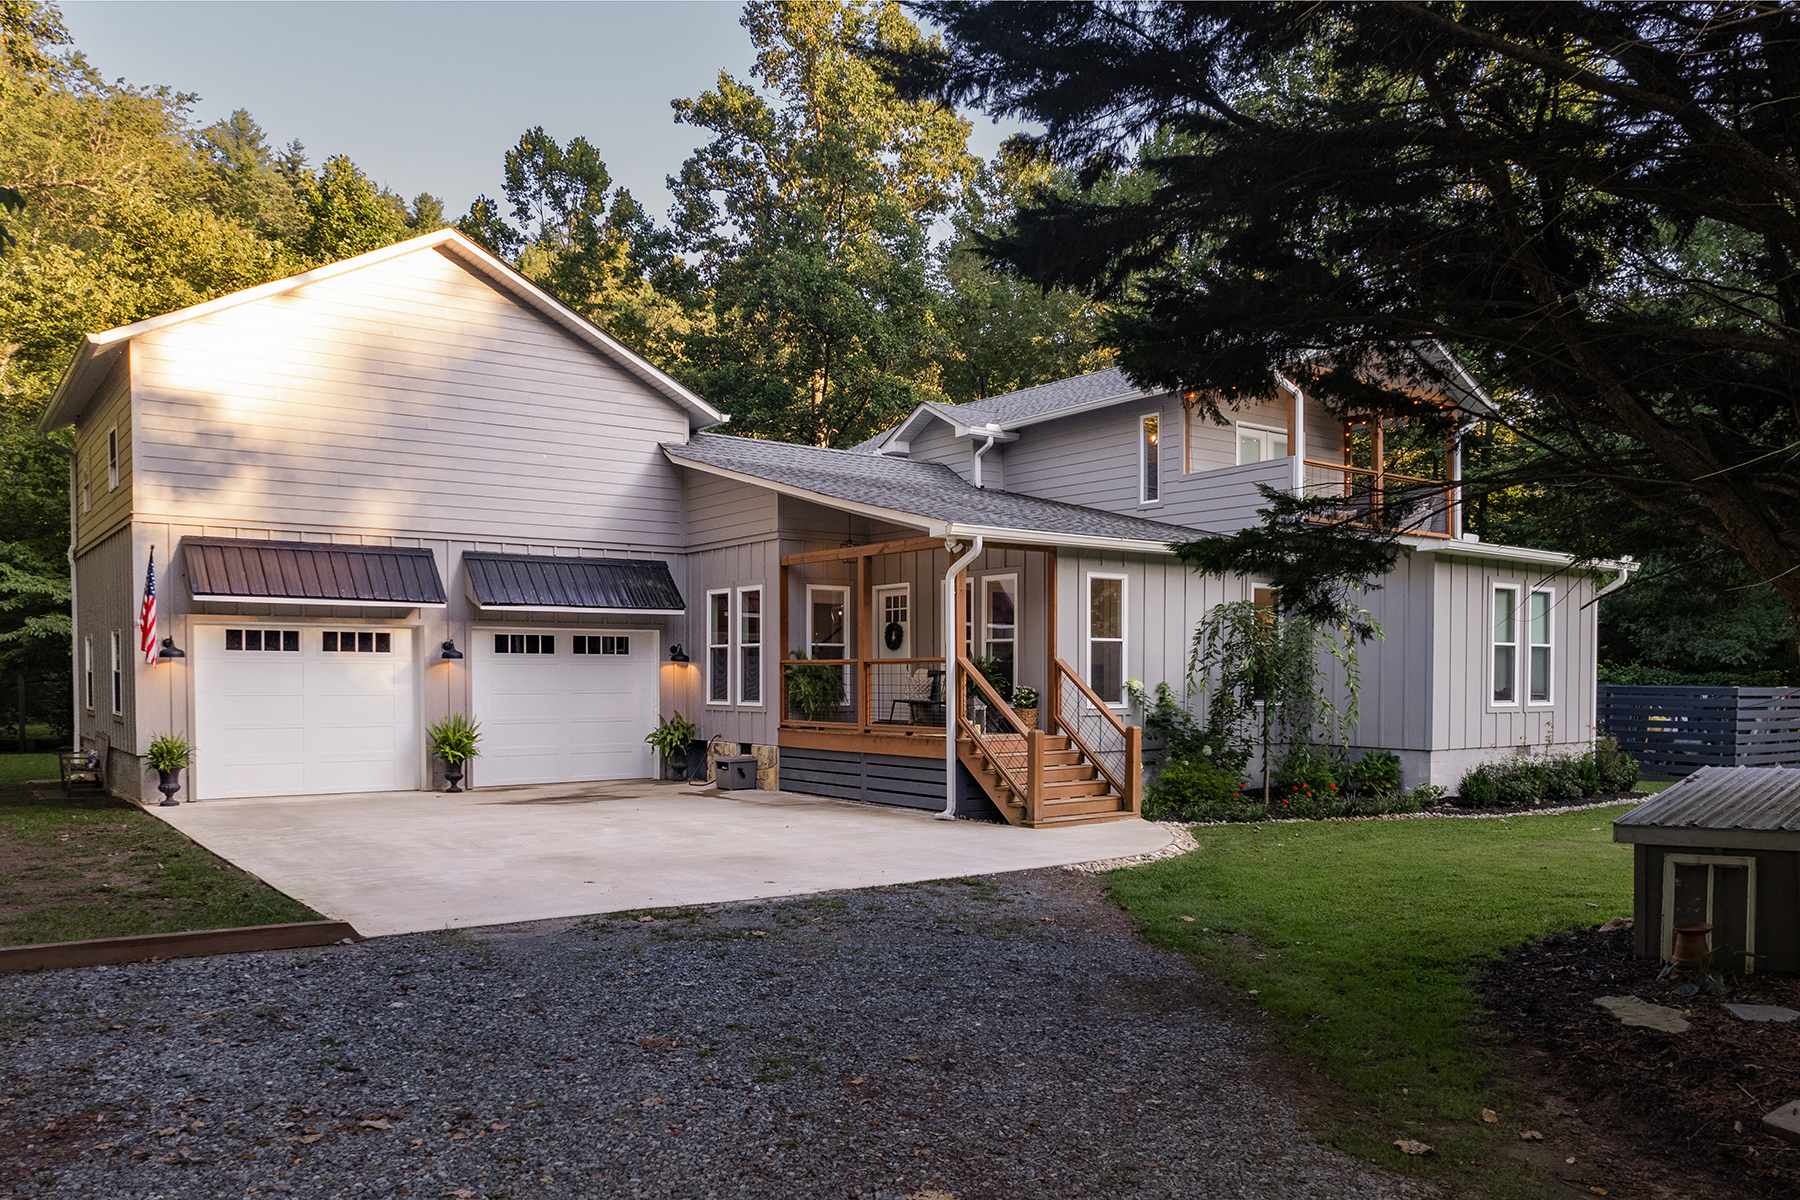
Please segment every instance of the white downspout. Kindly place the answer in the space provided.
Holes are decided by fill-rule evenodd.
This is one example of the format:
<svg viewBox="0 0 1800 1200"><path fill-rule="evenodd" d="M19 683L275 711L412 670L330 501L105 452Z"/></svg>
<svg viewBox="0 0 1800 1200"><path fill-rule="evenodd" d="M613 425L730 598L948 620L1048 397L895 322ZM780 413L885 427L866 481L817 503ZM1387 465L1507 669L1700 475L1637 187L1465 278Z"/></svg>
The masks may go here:
<svg viewBox="0 0 1800 1200"><path fill-rule="evenodd" d="M973 485L979 489L983 487L982 463L983 456L995 445L995 436L989 435L982 446L976 449L974 453L973 470Z"/></svg>
<svg viewBox="0 0 1800 1200"><path fill-rule="evenodd" d="M1479 424L1478 419L1471 417L1457 427L1453 441L1453 450L1450 474L1454 484L1453 506L1456 517L1456 528L1448 531L1451 537L1460 540L1463 536L1463 531L1466 521L1465 495L1462 483L1463 473L1463 441L1467 434Z"/></svg>
<svg viewBox="0 0 1800 1200"><path fill-rule="evenodd" d="M1303 496L1305 483L1304 464L1306 438L1304 397L1300 389L1277 370L1275 377L1278 385L1289 391L1293 399L1294 422L1294 445L1288 447L1294 459L1293 474L1293 494L1297 497Z"/></svg>
<svg viewBox="0 0 1800 1200"><path fill-rule="evenodd" d="M942 820L955 820L957 805L957 757L956 746L961 689L957 677L957 644L960 633L959 624L956 618L957 578L983 551L983 537L976 535L966 552L950 564L944 579L942 612L944 629L945 683L946 798L945 807L935 818ZM946 537L945 544L947 552L955 555L959 543L951 537Z"/></svg>
<svg viewBox="0 0 1800 1200"><path fill-rule="evenodd" d="M1595 593L1595 601L1623 587L1629 580L1631 576L1641 565L1635 562L1633 556L1622 556L1620 560L1615 564L1619 570L1617 578Z"/></svg>

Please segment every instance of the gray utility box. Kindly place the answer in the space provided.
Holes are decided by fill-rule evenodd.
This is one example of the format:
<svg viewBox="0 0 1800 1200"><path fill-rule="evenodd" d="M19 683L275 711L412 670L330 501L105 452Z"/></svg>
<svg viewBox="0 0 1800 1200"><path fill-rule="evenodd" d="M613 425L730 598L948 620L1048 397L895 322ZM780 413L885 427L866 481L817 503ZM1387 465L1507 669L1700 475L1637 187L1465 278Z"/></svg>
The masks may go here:
<svg viewBox="0 0 1800 1200"><path fill-rule="evenodd" d="M723 756L715 759L715 774L716 786L722 790L754 790L758 787L757 762L753 755Z"/></svg>

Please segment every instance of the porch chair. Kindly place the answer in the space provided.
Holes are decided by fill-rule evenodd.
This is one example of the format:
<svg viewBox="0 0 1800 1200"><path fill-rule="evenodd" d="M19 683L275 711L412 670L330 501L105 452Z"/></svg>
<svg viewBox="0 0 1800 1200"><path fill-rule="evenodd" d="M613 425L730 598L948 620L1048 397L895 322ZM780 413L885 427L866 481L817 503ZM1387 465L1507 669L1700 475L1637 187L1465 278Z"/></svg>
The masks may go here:
<svg viewBox="0 0 1800 1200"><path fill-rule="evenodd" d="M922 707L928 724L935 708L941 708L943 701L941 689L944 671L919 667L912 671L902 688L902 695L890 703L889 723L896 723L895 713L899 704L909 705L909 724L920 724L920 711Z"/></svg>
<svg viewBox="0 0 1800 1200"><path fill-rule="evenodd" d="M71 795L75 786L91 786L104 791L106 787L103 757L99 752L85 750L73 752L63 752L59 754L59 771L65 795Z"/></svg>

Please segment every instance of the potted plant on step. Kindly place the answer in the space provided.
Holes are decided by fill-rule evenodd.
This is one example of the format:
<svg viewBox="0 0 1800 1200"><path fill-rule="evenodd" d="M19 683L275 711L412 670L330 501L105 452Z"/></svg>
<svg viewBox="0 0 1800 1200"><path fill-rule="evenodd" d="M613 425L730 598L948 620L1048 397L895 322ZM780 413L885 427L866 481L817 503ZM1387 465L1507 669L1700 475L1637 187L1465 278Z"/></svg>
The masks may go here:
<svg viewBox="0 0 1800 1200"><path fill-rule="evenodd" d="M447 793L459 793L464 791L459 785L464 776L463 763L479 755L478 745L480 734L478 723L464 713L452 713L427 727L428 750L445 763L445 777L448 782Z"/></svg>
<svg viewBox="0 0 1800 1200"><path fill-rule="evenodd" d="M677 709L671 718L664 719L646 736L645 741L651 745L665 761L670 778L676 781L686 780L689 769L689 750L697 729L694 723L683 717Z"/></svg>
<svg viewBox="0 0 1800 1200"><path fill-rule="evenodd" d="M163 733L153 736L146 755L147 765L159 773L158 789L164 797L159 806L179 806L174 796L180 787L180 770L191 765L192 748L184 734Z"/></svg>
<svg viewBox="0 0 1800 1200"><path fill-rule="evenodd" d="M1011 705L1027 729L1037 728L1039 695L1036 689L1024 685L1014 689L1011 699Z"/></svg>

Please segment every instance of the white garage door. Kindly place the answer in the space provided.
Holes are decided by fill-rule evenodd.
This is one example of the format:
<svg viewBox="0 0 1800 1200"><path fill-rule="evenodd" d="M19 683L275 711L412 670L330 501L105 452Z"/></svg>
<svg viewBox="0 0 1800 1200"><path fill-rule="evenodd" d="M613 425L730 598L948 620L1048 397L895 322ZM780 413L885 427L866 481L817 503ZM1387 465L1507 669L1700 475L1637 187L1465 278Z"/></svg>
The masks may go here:
<svg viewBox="0 0 1800 1200"><path fill-rule="evenodd" d="M412 631L406 629L303 626L270 622L261 627L196 625L193 650L196 721L194 782L200 799L415 789L420 786L421 738L417 709Z"/></svg>
<svg viewBox="0 0 1800 1200"><path fill-rule="evenodd" d="M654 752L643 740L659 720L657 633L643 630L505 630L486 628L472 635L474 712L483 734L471 777L479 786L642 778L654 775Z"/></svg>

